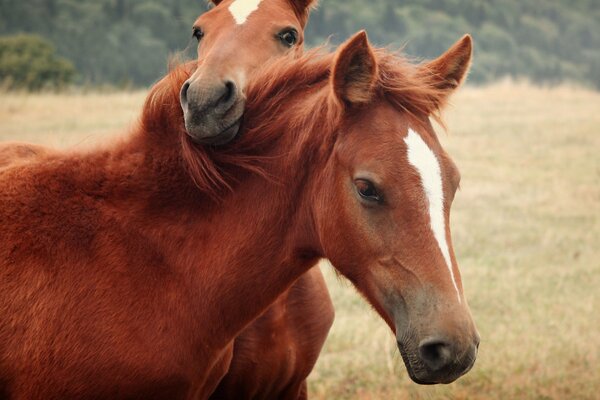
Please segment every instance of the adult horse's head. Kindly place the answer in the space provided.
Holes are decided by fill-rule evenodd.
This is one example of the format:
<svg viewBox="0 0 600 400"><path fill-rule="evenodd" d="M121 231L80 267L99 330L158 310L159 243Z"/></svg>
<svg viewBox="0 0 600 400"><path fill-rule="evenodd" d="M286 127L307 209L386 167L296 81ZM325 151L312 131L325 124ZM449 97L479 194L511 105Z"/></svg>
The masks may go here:
<svg viewBox="0 0 600 400"><path fill-rule="evenodd" d="M205 144L224 144L233 139L238 132L245 105L244 91L248 74L271 58L302 50L303 41L303 30L307 20L310 6L315 0L212 0L216 7L198 18L193 27L193 35L198 39L198 64L202 66L181 87L180 100L184 115L186 131L195 142Z"/></svg>
<svg viewBox="0 0 600 400"><path fill-rule="evenodd" d="M363 32L353 37L336 54L330 80L330 100L341 113L331 154L318 185L314 218L324 256L361 291L395 332L399 348L410 376L417 384L450 383L472 368L476 357L479 337L464 295L459 271L452 245L449 223L450 208L460 180L459 171L439 142L429 120L445 103L448 97L462 82L470 65L472 46L471 37L465 36L437 60L418 66L413 66L384 52L373 51Z"/></svg>

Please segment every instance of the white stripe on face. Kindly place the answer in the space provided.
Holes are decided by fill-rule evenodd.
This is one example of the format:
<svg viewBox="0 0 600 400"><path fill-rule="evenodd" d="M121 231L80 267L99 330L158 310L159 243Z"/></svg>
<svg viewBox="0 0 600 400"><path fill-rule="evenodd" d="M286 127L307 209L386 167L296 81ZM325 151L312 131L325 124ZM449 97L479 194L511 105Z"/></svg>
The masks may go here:
<svg viewBox="0 0 600 400"><path fill-rule="evenodd" d="M229 10L238 25L241 25L245 23L250 14L257 10L262 0L236 0L229 6Z"/></svg>
<svg viewBox="0 0 600 400"><path fill-rule="evenodd" d="M461 299L454 275L451 262L446 236L444 209L444 194L443 190L440 166L436 156L423 140L420 135L409 127L408 133L404 140L407 145L408 158L409 162L418 172L420 176L422 185L429 203L429 210L430 224L435 238L441 251L449 271L452 282L456 291L459 303L461 303Z"/></svg>

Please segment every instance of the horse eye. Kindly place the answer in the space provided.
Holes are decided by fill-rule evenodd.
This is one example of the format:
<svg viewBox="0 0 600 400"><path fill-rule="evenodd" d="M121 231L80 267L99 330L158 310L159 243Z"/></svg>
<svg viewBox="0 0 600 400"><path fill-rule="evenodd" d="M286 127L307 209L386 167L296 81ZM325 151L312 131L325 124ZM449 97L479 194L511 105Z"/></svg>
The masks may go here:
<svg viewBox="0 0 600 400"><path fill-rule="evenodd" d="M195 37L198 41L199 42L204 36L204 32L199 28L193 28L193 37Z"/></svg>
<svg viewBox="0 0 600 400"><path fill-rule="evenodd" d="M373 183L367 180L363 179L357 179L354 183L357 191L360 196L364 199L368 201L377 202L381 202L382 198L375 187Z"/></svg>
<svg viewBox="0 0 600 400"><path fill-rule="evenodd" d="M278 36L282 43L288 47L292 47L293 46L297 43L298 37L298 32L294 29L292 27L281 32Z"/></svg>

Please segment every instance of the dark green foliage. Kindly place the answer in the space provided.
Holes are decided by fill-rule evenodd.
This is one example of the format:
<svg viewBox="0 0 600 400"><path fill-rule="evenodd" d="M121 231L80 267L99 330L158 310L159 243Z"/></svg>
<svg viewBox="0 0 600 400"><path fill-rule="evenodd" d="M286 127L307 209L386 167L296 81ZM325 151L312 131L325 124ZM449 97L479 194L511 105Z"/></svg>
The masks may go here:
<svg viewBox="0 0 600 400"><path fill-rule="evenodd" d="M412 55L429 58L437 56L464 33L471 33L475 40L475 57L470 82L485 82L506 76L523 77L540 83L552 83L569 80L600 87L599 68L600 48L600 6L597 0L355 0L320 0L320 7L312 13L307 32L307 43L314 45L329 39L331 43L337 44L358 30L366 28L372 41L380 45L405 46L405 51ZM166 72L168 54L188 48L195 50L195 43L190 40L192 23L206 8L206 0L0 0L0 35L23 32L39 34L53 43L60 55L72 60L80 74L81 82L96 84L100 83L148 85Z"/></svg>
<svg viewBox="0 0 600 400"><path fill-rule="evenodd" d="M169 0L168 2L155 0L0 0L0 35L12 34L21 32L36 33L54 43L59 54L72 61L79 73L79 83L91 84L148 85L162 76L166 71L170 54L185 49L191 41L191 28L195 19L207 9L205 0Z"/></svg>
<svg viewBox="0 0 600 400"><path fill-rule="evenodd" d="M11 89L17 89L38 90L44 88L60 88L71 82L75 74L75 70L72 64L63 58L56 55L54 47L50 42L36 35L28 35L23 34L14 36L0 37L0 83Z"/></svg>
<svg viewBox="0 0 600 400"><path fill-rule="evenodd" d="M436 57L463 34L468 33L473 35L475 43L475 53L470 82L486 82L507 76L527 79L541 83L555 83L567 80L580 82L600 89L600 3L596 0L531 0L374 0L367 2L363 0L323 0L319 9L313 14L309 23L309 43L319 43L333 34L331 41L336 44L358 29L366 28L372 41L382 45L403 46L408 54L426 58ZM397 29L392 28L395 22Z"/></svg>

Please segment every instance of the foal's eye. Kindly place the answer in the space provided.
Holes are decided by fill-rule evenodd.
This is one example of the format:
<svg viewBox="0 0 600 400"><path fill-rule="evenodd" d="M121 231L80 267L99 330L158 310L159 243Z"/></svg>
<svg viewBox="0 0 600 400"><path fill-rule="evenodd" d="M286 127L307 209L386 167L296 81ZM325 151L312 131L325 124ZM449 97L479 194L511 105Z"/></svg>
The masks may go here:
<svg viewBox="0 0 600 400"><path fill-rule="evenodd" d="M204 32L199 28L193 28L193 37L195 37L200 43L200 41L204 36Z"/></svg>
<svg viewBox="0 0 600 400"><path fill-rule="evenodd" d="M292 47L293 46L297 43L298 39L298 32L293 28L288 28L279 33L278 36L281 42L288 47Z"/></svg>
<svg viewBox="0 0 600 400"><path fill-rule="evenodd" d="M368 201L375 202L381 202L382 198L378 191L373 183L365 179L356 179L354 182L357 191L362 198Z"/></svg>

